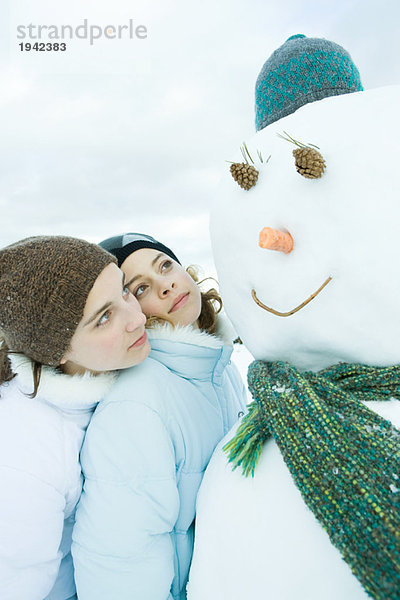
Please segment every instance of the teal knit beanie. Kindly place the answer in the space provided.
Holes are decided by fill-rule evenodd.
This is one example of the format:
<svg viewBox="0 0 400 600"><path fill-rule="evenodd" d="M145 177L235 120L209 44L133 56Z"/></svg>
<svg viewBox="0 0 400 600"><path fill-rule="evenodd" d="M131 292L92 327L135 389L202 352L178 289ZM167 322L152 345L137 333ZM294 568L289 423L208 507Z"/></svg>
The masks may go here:
<svg viewBox="0 0 400 600"><path fill-rule="evenodd" d="M339 95L363 90L359 72L347 51L339 45L324 39L316 38L308 38L301 34L290 37L283 45L274 52L264 64L258 77L255 90L256 102L256 130L258 131L270 124L292 113L305 104L331 96Z"/></svg>

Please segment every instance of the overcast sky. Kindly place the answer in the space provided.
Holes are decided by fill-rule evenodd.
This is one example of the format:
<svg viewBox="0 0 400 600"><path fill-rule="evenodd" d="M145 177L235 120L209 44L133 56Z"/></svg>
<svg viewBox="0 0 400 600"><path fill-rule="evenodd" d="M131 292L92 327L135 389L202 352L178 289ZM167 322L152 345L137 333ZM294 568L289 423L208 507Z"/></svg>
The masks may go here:
<svg viewBox="0 0 400 600"><path fill-rule="evenodd" d="M377 1L359 0L272 0L224 0L218 1L162 0L57 0L1 0L0 85L0 247L29 235L48 233L73 235L95 241L126 231L148 232L172 247L184 263L198 263L212 270L212 260L208 229L208 213L217 189L218 177L245 138L254 133L254 83L266 58L292 34L329 38L347 48L359 68L365 89L400 83L400 4L398 0ZM40 25L82 25L86 18L89 25L116 27L130 23L147 27L147 39L100 39L91 44L87 39L66 39L66 52L22 52L18 44L26 40L17 39L17 26Z"/></svg>

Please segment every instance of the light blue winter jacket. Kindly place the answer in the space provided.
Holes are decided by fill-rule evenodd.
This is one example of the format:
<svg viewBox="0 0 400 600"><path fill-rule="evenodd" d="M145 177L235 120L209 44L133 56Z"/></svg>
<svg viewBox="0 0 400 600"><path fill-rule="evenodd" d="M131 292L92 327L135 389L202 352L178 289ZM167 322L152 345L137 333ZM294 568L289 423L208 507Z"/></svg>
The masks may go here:
<svg viewBox="0 0 400 600"><path fill-rule="evenodd" d="M112 390L98 406L89 426L81 454L82 466L86 481L77 512L73 548L76 581L79 600L181 600L185 597L185 590L192 553L196 496L206 467L217 444L237 420L246 403L245 388L237 370L230 360L232 348L216 337L185 327L173 329L166 325L150 332L152 352L142 364L122 372Z"/></svg>

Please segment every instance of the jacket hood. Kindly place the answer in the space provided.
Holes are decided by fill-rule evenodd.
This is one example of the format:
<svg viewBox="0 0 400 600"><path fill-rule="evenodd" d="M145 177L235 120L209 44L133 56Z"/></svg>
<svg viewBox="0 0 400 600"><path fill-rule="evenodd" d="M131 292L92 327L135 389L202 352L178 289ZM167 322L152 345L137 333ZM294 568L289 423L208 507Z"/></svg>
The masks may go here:
<svg viewBox="0 0 400 600"><path fill-rule="evenodd" d="M51 404L63 409L72 410L93 408L102 399L116 379L116 373L110 372L94 375L87 373L73 376L63 373L57 369L43 365L37 397ZM19 352L18 354L9 354L12 370L17 376L14 381L23 393L32 394L34 387L32 364L32 360Z"/></svg>
<svg viewBox="0 0 400 600"><path fill-rule="evenodd" d="M172 326L166 323L147 330L151 348L150 357L157 361L181 377L192 380L203 380L210 379L216 383L220 380L224 370L230 359L232 352L232 344L230 335L227 336L231 340L227 343L220 337L211 335L190 326ZM222 330L226 333L229 329L223 326Z"/></svg>
<svg viewBox="0 0 400 600"><path fill-rule="evenodd" d="M232 346L233 340L237 337L233 328L228 319L225 315L217 315L216 334L212 335L198 329L194 329L191 325L185 326L178 325L174 327L167 323L158 324L146 330L149 339L167 340L211 348L218 349L225 345Z"/></svg>

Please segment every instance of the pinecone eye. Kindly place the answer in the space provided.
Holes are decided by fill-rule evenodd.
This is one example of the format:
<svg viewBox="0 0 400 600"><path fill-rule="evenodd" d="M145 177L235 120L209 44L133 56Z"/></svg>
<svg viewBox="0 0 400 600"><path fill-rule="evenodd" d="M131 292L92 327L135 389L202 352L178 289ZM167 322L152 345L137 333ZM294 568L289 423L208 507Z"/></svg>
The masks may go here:
<svg viewBox="0 0 400 600"><path fill-rule="evenodd" d="M303 147L293 150L293 155L295 158L295 165L298 173L307 178L315 179L321 177L325 170L325 162L320 152L310 147Z"/></svg>
<svg viewBox="0 0 400 600"><path fill-rule="evenodd" d="M235 180L242 189L248 190L255 186L257 182L258 178L259 172L256 168L251 165L247 163L233 163L230 167L230 171L234 180Z"/></svg>
<svg viewBox="0 0 400 600"><path fill-rule="evenodd" d="M297 140L284 131L284 135L278 133L278 136L284 140L294 144L298 147L293 151L293 155L295 158L295 165L298 173L307 178L316 179L321 177L325 170L326 165L322 155L318 150L320 149L312 143L305 144Z"/></svg>

